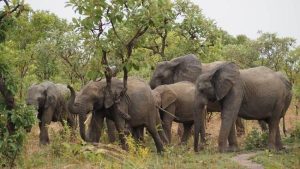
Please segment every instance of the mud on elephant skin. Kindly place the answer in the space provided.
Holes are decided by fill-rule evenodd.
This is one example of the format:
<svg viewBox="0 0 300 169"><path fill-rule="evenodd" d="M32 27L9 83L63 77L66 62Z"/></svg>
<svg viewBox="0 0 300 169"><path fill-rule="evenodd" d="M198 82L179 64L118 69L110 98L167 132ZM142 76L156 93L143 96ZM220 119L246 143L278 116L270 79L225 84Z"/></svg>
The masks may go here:
<svg viewBox="0 0 300 169"><path fill-rule="evenodd" d="M283 148L279 128L279 121L285 114L290 104L292 96L291 91L291 84L286 78L266 67L257 67L243 70L239 70L238 66L231 62L227 62L219 66L215 69L199 76L196 83L195 106L195 117L194 150L198 152L199 132L203 137L205 134L205 128L203 124L204 119L201 119L202 116L200 115L204 113L204 107L208 101L218 101L221 106L221 125L218 143L220 153L229 150L236 150L238 146L237 144L236 133L234 125L235 120L238 116L250 120L263 120L267 122L269 126L269 138L268 143L269 149L274 149L278 150ZM229 149L227 146L227 140L229 143Z"/></svg>
<svg viewBox="0 0 300 169"><path fill-rule="evenodd" d="M50 81L46 81L39 84L34 84L30 86L27 92L26 102L28 105L32 105L36 108L37 112L37 116L39 120L40 136L39 134L40 140L40 144L45 144L49 143L49 139L48 130L47 126L52 122L56 122L58 121L62 123L65 119L68 125L74 130L76 129L75 119L74 115L70 114L67 108L67 103L70 96L70 92L66 86L62 84L56 84Z"/></svg>
<svg viewBox="0 0 300 169"><path fill-rule="evenodd" d="M76 98L70 99L74 101L71 108L71 112L79 115L80 134L83 139L90 142L89 133L100 131L103 125L103 118L107 117L115 122L123 148L126 148L126 144L124 136L125 122L128 123L133 130L137 130L141 127L146 127L146 128L153 138L158 152L163 151L163 145L160 137L163 133L163 130L157 130L157 126L161 126L159 117L159 113L156 108L154 99L152 95L150 87L143 81L135 78L128 78L126 94L121 96L121 92L123 91L123 83L120 79L113 78L111 81L111 91L108 90L106 80L95 81L91 81L81 89ZM85 114L93 110L95 112L93 116L95 123L89 126L90 130L87 135L85 131L84 121L87 119ZM128 114L131 119L126 120L122 114ZM96 136L100 138L100 135Z"/></svg>

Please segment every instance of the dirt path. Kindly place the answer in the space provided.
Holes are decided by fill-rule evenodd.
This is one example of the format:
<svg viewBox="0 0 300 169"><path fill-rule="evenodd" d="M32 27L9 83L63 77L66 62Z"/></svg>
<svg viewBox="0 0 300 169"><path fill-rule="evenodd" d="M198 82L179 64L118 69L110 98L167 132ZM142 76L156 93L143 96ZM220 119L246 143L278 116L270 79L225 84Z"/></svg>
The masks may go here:
<svg viewBox="0 0 300 169"><path fill-rule="evenodd" d="M260 164L254 162L249 159L257 154L258 153L247 153L245 154L240 154L232 158L233 160L242 166L243 166L249 169L264 169L264 167Z"/></svg>

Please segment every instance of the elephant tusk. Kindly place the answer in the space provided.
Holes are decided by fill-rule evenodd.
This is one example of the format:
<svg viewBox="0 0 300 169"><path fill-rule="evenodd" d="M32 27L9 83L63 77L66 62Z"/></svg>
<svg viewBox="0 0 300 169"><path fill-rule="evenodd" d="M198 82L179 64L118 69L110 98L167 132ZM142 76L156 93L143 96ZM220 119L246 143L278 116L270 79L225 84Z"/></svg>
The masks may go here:
<svg viewBox="0 0 300 169"><path fill-rule="evenodd" d="M177 117L166 110L158 106L155 106L160 110L161 110L166 113L173 117L177 120L179 120L179 118L177 118Z"/></svg>

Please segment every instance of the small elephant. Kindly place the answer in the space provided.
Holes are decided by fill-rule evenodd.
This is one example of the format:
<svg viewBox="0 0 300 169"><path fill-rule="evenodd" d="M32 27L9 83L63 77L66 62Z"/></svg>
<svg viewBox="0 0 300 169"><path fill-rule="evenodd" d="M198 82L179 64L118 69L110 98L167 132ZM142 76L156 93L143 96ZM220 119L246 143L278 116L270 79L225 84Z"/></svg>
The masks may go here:
<svg viewBox="0 0 300 169"><path fill-rule="evenodd" d="M161 127L159 113L156 108L154 99L152 95L150 87L144 81L134 78L128 78L126 94L120 95L123 90L123 83L120 79L113 78L111 81L111 85L109 89L105 80L95 81L91 81L83 87L76 97L72 95L73 105L70 109L72 113L79 114L80 136L87 141L99 141L100 134L93 138L90 137L92 132L100 133L103 123L103 119L106 117L114 121L116 125L123 148L126 149L126 141L124 136L125 128L125 123L128 123L132 129L134 133L139 133L136 131L140 131L140 128L146 127L146 128L153 138L158 152L163 152L163 144L160 136L163 135L163 130L158 130L157 127ZM86 135L84 122L86 119L86 114L94 109L94 113L92 117L93 124L91 123L89 127L89 131ZM127 113L130 117L129 119L123 118ZM68 87L72 90L71 86Z"/></svg>
<svg viewBox="0 0 300 169"><path fill-rule="evenodd" d="M67 104L70 94L70 92L66 85L59 84L55 84L49 81L46 81L39 84L35 84L29 87L26 100L27 105L33 105L36 109L38 111L37 116L39 120L40 136L40 144L45 144L49 143L48 129L47 127L51 122L51 121L55 122L59 121L63 124L63 120L66 120L68 124L74 131L76 127L75 118L72 114L70 114L67 108Z"/></svg>
<svg viewBox="0 0 300 169"><path fill-rule="evenodd" d="M183 123L184 131L181 139L181 143L186 143L190 134L192 126L194 122L193 112L194 104L195 85L193 83L186 81L182 81L173 84L165 85L161 85L155 88L153 92L159 94L158 101L160 109L161 108L160 112L162 121L162 125L165 132L167 136L169 142L171 142L171 129L173 121Z"/></svg>
<svg viewBox="0 0 300 169"><path fill-rule="evenodd" d="M210 101L214 102L217 101L221 106L221 126L219 136L218 144L220 152L237 150L238 146L237 145L236 133L234 123L238 116L250 120L263 120L267 122L269 126L269 136L268 145L269 149L274 149L278 150L283 148L279 128L279 121L285 114L290 104L292 96L291 89L291 83L281 73L275 72L264 66L241 70L240 71L238 66L231 62L227 62L220 65L216 68L199 76L196 83L195 104L195 108L194 115L195 119L194 146L194 150L198 152L199 131L202 137L205 137L205 131L203 115L205 106ZM227 148L227 139L229 144L229 148Z"/></svg>

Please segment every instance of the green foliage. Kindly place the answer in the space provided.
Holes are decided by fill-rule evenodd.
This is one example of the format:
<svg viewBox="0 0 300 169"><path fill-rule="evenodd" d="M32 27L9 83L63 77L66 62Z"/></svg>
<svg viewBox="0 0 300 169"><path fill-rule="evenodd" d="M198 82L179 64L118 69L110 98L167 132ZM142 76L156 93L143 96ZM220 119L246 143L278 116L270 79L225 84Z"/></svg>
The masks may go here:
<svg viewBox="0 0 300 169"><path fill-rule="evenodd" d="M8 167L14 165L15 160L21 152L23 149L23 145L25 141L26 137L26 130L29 130L34 125L35 121L35 111L32 107L28 107L25 105L20 105L15 108L15 109L10 111L6 110L2 107L1 106L0 115L0 166L4 167L4 166ZM12 122L13 123L15 127L15 131L14 132L10 134L8 130L6 125L8 120Z"/></svg>
<svg viewBox="0 0 300 169"><path fill-rule="evenodd" d="M286 139L285 140L290 143L300 143L300 122L297 122L295 126L294 127L294 128L290 134L290 136Z"/></svg>
<svg viewBox="0 0 300 169"><path fill-rule="evenodd" d="M255 127L246 137L245 142L245 149L248 150L261 149L266 148L268 141L268 136L267 132L262 132L258 131Z"/></svg>
<svg viewBox="0 0 300 169"><path fill-rule="evenodd" d="M5 57L2 58L0 58L0 78L3 79L6 87L6 90L10 91L11 93L12 91L12 94L16 93L17 89L17 84L16 86L14 74L10 73L12 72L12 68L11 70L9 63L5 59Z"/></svg>
<svg viewBox="0 0 300 169"><path fill-rule="evenodd" d="M267 150L258 154L257 156L253 158L254 161L259 163L263 165L265 169L280 169L285 168L294 169L298 169L300 165L300 153L299 148L295 148L297 147L283 151L274 153Z"/></svg>
<svg viewBox="0 0 300 169"><path fill-rule="evenodd" d="M71 131L69 127L66 122L65 120L64 122L63 129L59 130L58 134L53 132L55 131L51 130L51 135L53 135L53 140L52 138L50 146L51 148L51 153L53 156L62 157L62 156L67 157L69 152L70 146L69 142L71 141Z"/></svg>

